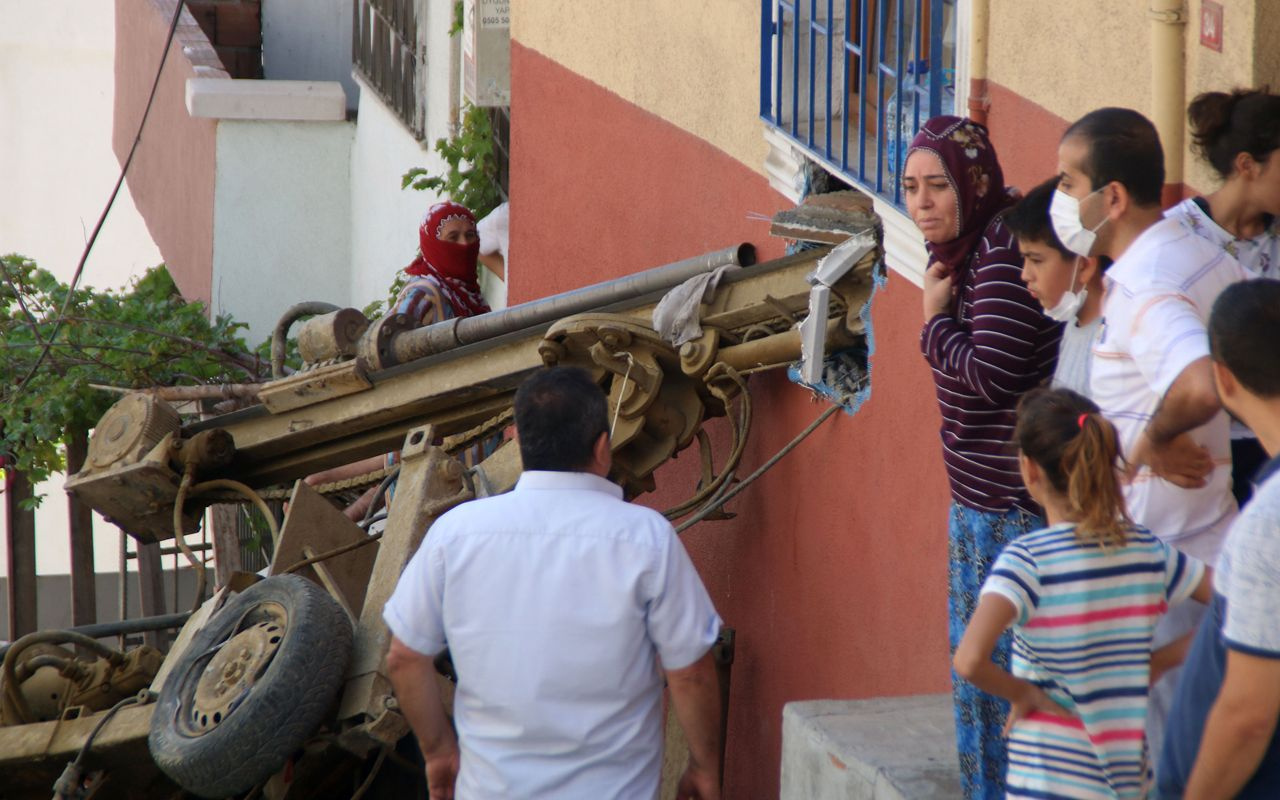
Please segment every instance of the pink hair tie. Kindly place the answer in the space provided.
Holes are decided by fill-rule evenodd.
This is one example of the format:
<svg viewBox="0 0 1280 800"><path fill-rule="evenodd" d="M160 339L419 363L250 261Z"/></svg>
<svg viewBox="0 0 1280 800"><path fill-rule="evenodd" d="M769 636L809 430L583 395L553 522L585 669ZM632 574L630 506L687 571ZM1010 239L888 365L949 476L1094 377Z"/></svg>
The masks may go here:
<svg viewBox="0 0 1280 800"><path fill-rule="evenodd" d="M1087 418L1089 416L1087 412L1081 414L1078 418L1077 422L1079 429L1083 430L1084 425Z"/></svg>

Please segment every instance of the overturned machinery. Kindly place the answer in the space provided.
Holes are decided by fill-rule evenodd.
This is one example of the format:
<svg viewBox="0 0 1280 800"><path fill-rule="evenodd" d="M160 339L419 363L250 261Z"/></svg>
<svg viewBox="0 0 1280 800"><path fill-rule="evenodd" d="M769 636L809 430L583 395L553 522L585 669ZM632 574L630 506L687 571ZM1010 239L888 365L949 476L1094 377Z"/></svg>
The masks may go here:
<svg viewBox="0 0 1280 800"><path fill-rule="evenodd" d="M106 796L139 796L146 751L179 785L204 797L233 797L253 791L277 798L351 796L327 791L322 777L335 752L388 756L409 731L384 672L389 635L381 619L381 608L433 520L460 502L510 489L520 472L518 449L508 440L470 469L454 456L508 427L513 393L525 376L545 365L571 364L588 369L608 394L616 480L632 498L655 488L654 471L692 443L701 447L702 478L669 518L704 517L721 503L734 475L750 423L749 375L806 359L809 376L827 351L859 345L880 252L872 224L835 250L819 249L758 265L745 245L490 314L417 328L396 314L371 322L353 310L309 305L297 339L306 367L261 387L259 405L185 424L171 407L146 395L127 395L98 423L84 468L66 488L142 543L178 538L198 529L205 509L215 503L289 501L282 526L272 526L273 554L268 579L237 574L194 613L161 665L158 653L96 653L98 685L114 686L111 702L40 702L37 695L53 684L74 692L74 676L91 671L71 655L76 637L16 643L24 652L6 655L0 727L0 786L12 797L46 796L53 779L72 758L81 768L59 781L66 797L98 780ZM320 471L399 449L398 474L369 478L398 484L385 523L364 530L301 479ZM654 332L653 308L672 287L714 272L718 284L708 301L691 305L700 334L676 347ZM716 463L703 423L713 417L728 417L729 451ZM102 724L107 706L117 717Z"/></svg>

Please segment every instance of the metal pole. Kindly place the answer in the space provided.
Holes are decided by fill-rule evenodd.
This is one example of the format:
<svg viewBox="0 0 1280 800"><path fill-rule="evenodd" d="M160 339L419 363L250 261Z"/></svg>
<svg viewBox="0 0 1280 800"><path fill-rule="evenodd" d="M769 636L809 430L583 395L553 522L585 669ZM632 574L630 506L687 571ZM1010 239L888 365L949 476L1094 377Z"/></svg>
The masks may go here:
<svg viewBox="0 0 1280 800"><path fill-rule="evenodd" d="M501 335L553 322L559 319L635 298L648 293L671 288L694 276L728 265L750 266L755 263L754 246L744 243L732 247L677 262L632 275L474 317L453 319L398 334L391 346L396 362L401 364Z"/></svg>
<svg viewBox="0 0 1280 800"><path fill-rule="evenodd" d="M192 612L164 615L78 626L62 630L83 635L95 639L99 639L115 636L123 636L136 633L170 629L182 627L190 616ZM0 660L6 654L11 643L0 646Z"/></svg>

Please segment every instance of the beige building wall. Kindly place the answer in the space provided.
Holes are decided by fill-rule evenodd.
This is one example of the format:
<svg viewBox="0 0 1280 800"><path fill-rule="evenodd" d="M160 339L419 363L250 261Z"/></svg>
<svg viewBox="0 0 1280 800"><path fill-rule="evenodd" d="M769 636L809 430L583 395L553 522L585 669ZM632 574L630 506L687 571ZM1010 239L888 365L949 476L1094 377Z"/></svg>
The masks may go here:
<svg viewBox="0 0 1280 800"><path fill-rule="evenodd" d="M1070 121L1097 107L1115 105L1149 110L1151 103L1150 37L1145 2L1106 0L1072 0L1067 3L1044 0L991 0L988 79Z"/></svg>
<svg viewBox="0 0 1280 800"><path fill-rule="evenodd" d="M767 149L759 116L759 0L649 0L645 2L619 2L615 0L540 0L513 5L511 38L720 149L763 176ZM702 94L681 90L690 81L706 82L706 75L715 75L716 91Z"/></svg>
<svg viewBox="0 0 1280 800"><path fill-rule="evenodd" d="M1186 99L1188 103L1201 92L1230 90L1235 88L1257 85L1255 62L1255 23L1258 16L1258 5L1253 2L1238 2L1224 3L1223 52L1219 53L1201 45L1199 39L1199 0L1189 0L1192 16L1186 32L1186 66L1187 70ZM1188 132L1185 159L1185 179L1187 184L1200 191L1209 192L1219 187L1220 179L1215 170L1190 150L1191 138ZM1269 3L1279 6L1274 0L1257 0L1258 3ZM1277 16L1278 10L1270 15Z"/></svg>
<svg viewBox="0 0 1280 800"><path fill-rule="evenodd" d="M1110 0L1073 0L1068 4L1046 0L991 0L991 19L989 79L1070 122L1092 109L1109 105L1127 106L1149 114L1152 108L1151 22L1147 16L1148 3ZM1188 0L1185 33L1186 104L1200 92L1269 84L1280 86L1280 6L1276 0L1241 0L1225 4L1223 52L1219 53L1200 45L1200 0ZM1196 190L1209 191L1219 185L1215 173L1190 152L1189 136L1183 156L1184 181Z"/></svg>

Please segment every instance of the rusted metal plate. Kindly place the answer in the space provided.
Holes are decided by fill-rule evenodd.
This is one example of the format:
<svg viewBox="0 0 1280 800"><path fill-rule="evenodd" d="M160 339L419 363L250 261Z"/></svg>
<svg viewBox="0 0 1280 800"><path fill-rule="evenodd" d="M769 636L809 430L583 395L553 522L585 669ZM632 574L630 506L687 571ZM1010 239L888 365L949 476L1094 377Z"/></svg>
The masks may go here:
<svg viewBox="0 0 1280 800"><path fill-rule="evenodd" d="M269 573L275 575L310 556L306 553L320 554L368 539L368 535L331 503L303 482L298 480L291 497ZM379 543L375 541L322 562L333 587L325 586L332 593L335 587L340 593L339 602L358 618L363 607L365 595L378 553ZM312 565L300 569L297 573L321 585L326 585Z"/></svg>
<svg viewBox="0 0 1280 800"><path fill-rule="evenodd" d="M313 470L353 461L353 449L342 443L364 436L364 455L389 451L408 426L431 423L444 437L464 430L478 420L471 410L482 405L507 404L518 385L543 363L538 351L546 325L491 340L466 346L369 376L376 386L373 390L323 401L281 414L251 413L205 424L220 424L232 434L239 454L234 465L224 473L255 486L302 476ZM807 305L809 287L804 277L827 250L819 249L742 270L726 278L704 317L703 325L729 330L779 318L778 303L790 313L802 316ZM647 322L660 296L647 296L628 308L608 309ZM330 460L320 465L313 452L328 447Z"/></svg>
<svg viewBox="0 0 1280 800"><path fill-rule="evenodd" d="M385 657L392 636L381 618L382 611L409 560L417 550L432 523L451 508L474 497L464 480L464 467L432 443L436 434L431 426L410 431L401 450L402 466L398 484L360 618L356 626L352 660L339 710L339 719L376 719L388 709L388 703L393 701L385 675Z"/></svg>
<svg viewBox="0 0 1280 800"><path fill-rule="evenodd" d="M90 732L102 719L103 712L68 720L61 720L0 728L0 792L5 798L48 797L52 794L51 787L69 761L74 759ZM86 766L91 770L113 766L137 786L145 786L159 774L149 755L146 741L155 704L128 706L117 712L96 737Z"/></svg>
<svg viewBox="0 0 1280 800"><path fill-rule="evenodd" d="M370 389L372 384L357 361L353 360L307 370L269 384L260 391L259 398L272 414L279 414L327 400L343 397Z"/></svg>
<svg viewBox="0 0 1280 800"><path fill-rule="evenodd" d="M66 490L144 544L173 538L173 503L177 496L179 476L163 462L147 460L103 473L80 474L67 479ZM187 514L183 518L184 531L190 533L199 529L200 517Z"/></svg>

